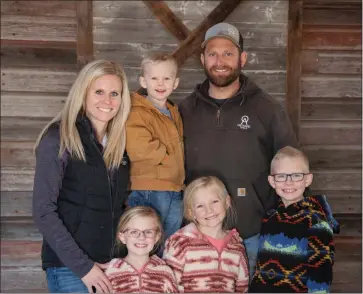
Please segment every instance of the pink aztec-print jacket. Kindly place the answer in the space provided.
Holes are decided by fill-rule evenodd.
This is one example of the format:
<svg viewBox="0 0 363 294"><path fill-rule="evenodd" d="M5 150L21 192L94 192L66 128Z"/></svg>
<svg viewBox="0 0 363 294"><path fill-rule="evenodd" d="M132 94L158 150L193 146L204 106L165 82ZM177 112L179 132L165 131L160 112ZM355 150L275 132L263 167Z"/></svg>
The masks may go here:
<svg viewBox="0 0 363 294"><path fill-rule="evenodd" d="M208 241L198 229L193 222L179 230L167 240L163 258L166 262L173 270L178 284L178 288L180 292L208 293L247 292L249 283L248 266L246 254L244 246L238 232L234 229L229 232L225 245L220 252Z"/></svg>
<svg viewBox="0 0 363 294"><path fill-rule="evenodd" d="M178 292L174 274L168 265L161 259L155 255L154 255L140 272L123 259L117 258L111 260L109 266L106 270L105 273L112 285L114 292L121 293L174 293Z"/></svg>

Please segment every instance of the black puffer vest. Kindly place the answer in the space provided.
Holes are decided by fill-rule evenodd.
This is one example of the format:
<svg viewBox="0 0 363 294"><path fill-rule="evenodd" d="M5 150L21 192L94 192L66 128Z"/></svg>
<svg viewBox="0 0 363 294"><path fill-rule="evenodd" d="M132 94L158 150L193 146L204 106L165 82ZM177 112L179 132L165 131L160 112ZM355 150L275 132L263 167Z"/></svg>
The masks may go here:
<svg viewBox="0 0 363 294"><path fill-rule="evenodd" d="M64 224L81 249L95 262L104 263L110 261L113 257L113 251L117 226L119 219L123 212L123 205L126 200L129 181L129 160L127 154L125 153L122 163L118 169L110 171L106 168L101 151L102 148L97 141L90 122L86 117L78 118L76 125L85 151L86 162L80 160L74 159L69 156L58 200L58 213ZM42 255L42 265L43 269L50 267L59 267L64 266L55 253L47 243L43 240Z"/></svg>

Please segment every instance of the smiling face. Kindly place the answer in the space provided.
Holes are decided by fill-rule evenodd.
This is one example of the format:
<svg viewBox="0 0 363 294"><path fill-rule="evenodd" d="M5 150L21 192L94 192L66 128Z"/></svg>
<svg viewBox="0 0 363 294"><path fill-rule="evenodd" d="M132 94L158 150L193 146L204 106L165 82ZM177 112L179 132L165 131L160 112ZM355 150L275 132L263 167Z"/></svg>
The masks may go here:
<svg viewBox="0 0 363 294"><path fill-rule="evenodd" d="M156 220L152 217L146 216L144 217L135 217L130 220L123 231L119 233L119 238L122 243L125 244L128 250L128 256L149 256L149 254L153 249L156 243L157 243L161 236ZM136 231L145 231L140 233L138 237L134 237L139 233ZM151 233L152 229L155 233L156 230L156 234ZM151 238L150 235L154 235Z"/></svg>
<svg viewBox="0 0 363 294"><path fill-rule="evenodd" d="M115 117L120 108L121 100L122 88L122 84L120 78L115 75L102 75L93 81L90 85L86 95L85 104L85 108L86 114L94 126L99 126L102 128L107 125L110 120Z"/></svg>
<svg viewBox="0 0 363 294"><path fill-rule="evenodd" d="M212 186L208 187L202 187L197 190L193 196L192 201L191 215L193 216L201 232L205 233L211 230L222 230L223 222L226 216L227 210L230 206L230 199L228 195L226 199L224 199L220 196L218 192L218 188Z"/></svg>
<svg viewBox="0 0 363 294"><path fill-rule="evenodd" d="M293 182L290 176L287 178L286 182L279 182L275 181L273 176L268 176L268 180L271 186L275 189L277 194L280 196L282 201L286 207L291 204L299 201L303 199L303 194L305 190L311 183L313 178L313 174L308 174L304 176L303 181ZM304 162L300 157L285 157L275 161L273 167L272 174L282 174L305 173L309 173L309 169Z"/></svg>
<svg viewBox="0 0 363 294"><path fill-rule="evenodd" d="M238 78L241 73L241 70L244 65L246 61L246 53L242 51L241 55L237 46L231 41L227 39L223 38L216 38L209 41L206 45L204 53L201 56L201 60L206 74L208 78L212 84L218 87L226 87L233 83Z"/></svg>
<svg viewBox="0 0 363 294"><path fill-rule="evenodd" d="M176 77L177 71L173 62L169 61L159 61L157 62L151 62L145 65L144 76L140 76L140 83L142 87L147 89L148 94L148 98L154 103L161 107L161 108L165 107L166 101L168 97L169 97L173 90L177 88L180 79Z"/></svg>

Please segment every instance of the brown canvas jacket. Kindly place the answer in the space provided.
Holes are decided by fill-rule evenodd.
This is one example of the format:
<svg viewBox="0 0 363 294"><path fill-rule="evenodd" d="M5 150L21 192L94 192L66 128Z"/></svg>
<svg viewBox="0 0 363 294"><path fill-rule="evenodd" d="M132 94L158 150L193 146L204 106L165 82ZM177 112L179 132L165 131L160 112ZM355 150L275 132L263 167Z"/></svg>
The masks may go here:
<svg viewBox="0 0 363 294"><path fill-rule="evenodd" d="M184 161L183 127L181 118L177 106L169 100L167 106L171 114L172 119L162 113L145 97L136 92L132 94L132 106L130 114L126 124L126 149L131 161L131 190L181 191L185 178Z"/></svg>

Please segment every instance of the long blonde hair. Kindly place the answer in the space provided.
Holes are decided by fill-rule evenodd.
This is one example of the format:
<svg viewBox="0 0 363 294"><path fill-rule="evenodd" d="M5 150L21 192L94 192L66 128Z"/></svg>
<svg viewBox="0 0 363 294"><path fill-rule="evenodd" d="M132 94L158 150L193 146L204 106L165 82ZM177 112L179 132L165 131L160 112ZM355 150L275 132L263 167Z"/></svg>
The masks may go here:
<svg viewBox="0 0 363 294"><path fill-rule="evenodd" d="M58 115L49 122L41 132L35 144L35 150L40 141L51 125L60 121L60 142L59 157L67 150L72 157L85 161L85 155L84 150L76 125L77 116L81 113L85 113L84 105L87 92L92 82L101 76L106 75L115 75L120 78L122 85L121 102L120 109L112 120L108 124L107 128L108 140L103 155L104 160L106 165L109 169L118 167L121 163L123 156L126 144L125 123L130 111L131 105L131 101L127 78L121 65L111 61L103 60L95 60L82 68L71 88L64 106Z"/></svg>
<svg viewBox="0 0 363 294"><path fill-rule="evenodd" d="M196 222L192 213L193 202L193 198L199 189L214 188L221 200L227 201L227 197L230 197L225 186L221 180L214 176L205 176L196 179L191 182L186 188L184 192L184 200L183 198L184 206L184 215L185 219L191 222ZM229 206L226 211L226 216L223 222L223 229L230 229L234 227L237 218L237 214L231 199L231 202Z"/></svg>

